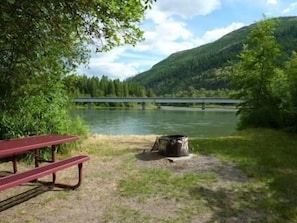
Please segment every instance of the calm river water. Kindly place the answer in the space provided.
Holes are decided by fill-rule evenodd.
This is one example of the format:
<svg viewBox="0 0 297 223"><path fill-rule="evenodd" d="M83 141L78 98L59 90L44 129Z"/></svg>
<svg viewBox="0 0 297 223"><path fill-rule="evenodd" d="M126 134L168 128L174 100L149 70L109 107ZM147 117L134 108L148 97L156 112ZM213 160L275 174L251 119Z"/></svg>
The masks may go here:
<svg viewBox="0 0 297 223"><path fill-rule="evenodd" d="M213 137L229 135L235 131L237 122L237 118L234 111L218 110L205 111L199 110L193 110L167 108L167 109L130 110L75 110L73 114L80 115L90 127L92 133L111 135L147 135L151 134L158 135L185 135L191 137Z"/></svg>

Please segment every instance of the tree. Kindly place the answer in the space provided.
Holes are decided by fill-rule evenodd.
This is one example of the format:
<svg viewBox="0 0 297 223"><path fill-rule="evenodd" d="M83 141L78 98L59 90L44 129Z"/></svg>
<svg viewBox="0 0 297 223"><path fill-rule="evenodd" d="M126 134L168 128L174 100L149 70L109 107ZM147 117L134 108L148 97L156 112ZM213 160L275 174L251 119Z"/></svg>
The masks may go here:
<svg viewBox="0 0 297 223"><path fill-rule="evenodd" d="M110 97L115 97L116 96L115 87L115 83L113 81L109 81L108 83L107 90L107 96Z"/></svg>
<svg viewBox="0 0 297 223"><path fill-rule="evenodd" d="M297 110L297 53L295 52L293 52L290 60L287 62L285 71L288 77L288 81L289 89L291 100L291 107L292 107Z"/></svg>
<svg viewBox="0 0 297 223"><path fill-rule="evenodd" d="M78 80L81 79L76 75L72 74L67 76L63 79L63 85L64 85L66 90L70 96L71 97L77 97L81 96L81 92L84 92L79 90L80 89L79 84L82 81Z"/></svg>
<svg viewBox="0 0 297 223"><path fill-rule="evenodd" d="M239 99L243 99L245 102L239 105L240 123L241 127L243 128L251 126L254 127L277 127L279 124L279 98L275 97L271 85L273 78L277 75L278 71L279 58L281 55L280 47L275 38L274 33L277 21L274 19L264 19L254 25L251 29L247 39L247 43L243 47L243 49L240 54L238 63L235 64L231 73L229 76L231 83L237 91L235 97Z"/></svg>
<svg viewBox="0 0 297 223"><path fill-rule="evenodd" d="M283 74L281 84L278 80L278 89L281 88L281 93L282 111L284 115L284 122L285 127L291 131L297 132L297 53L293 52L291 57L290 59L286 64Z"/></svg>
<svg viewBox="0 0 297 223"><path fill-rule="evenodd" d="M88 45L93 43L98 51L104 51L123 44L135 44L142 39L142 31L137 27L143 18L145 10L156 0L112 0L108 1L96 0L92 1L56 0L41 1L21 0L3 0L0 5L0 25L1 29L0 38L0 74L1 78L0 89L0 138L45 133L64 133L73 128L67 127L64 121L48 129L45 125L37 125L33 128L33 123L49 123L56 119L70 120L66 113L67 98L61 100L60 96L65 96L64 87L61 80L79 65L88 61L89 54ZM44 105L43 109L35 109L39 105ZM47 111L46 106L53 107ZM62 118L60 114L65 114ZM50 116L48 112L52 112Z"/></svg>

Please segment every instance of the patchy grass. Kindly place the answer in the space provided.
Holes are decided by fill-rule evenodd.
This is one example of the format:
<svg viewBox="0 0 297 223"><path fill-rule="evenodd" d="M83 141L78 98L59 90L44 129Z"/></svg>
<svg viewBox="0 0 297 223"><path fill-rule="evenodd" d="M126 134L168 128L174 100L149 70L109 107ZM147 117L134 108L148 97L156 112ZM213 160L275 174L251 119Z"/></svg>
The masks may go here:
<svg viewBox="0 0 297 223"><path fill-rule="evenodd" d="M189 188L193 188L199 185L209 185L216 180L216 175L209 173L202 173L198 174L194 173L189 173L181 175L174 175L171 171L167 170L159 169L141 169L133 172L119 182L119 188L121 196L137 196L143 200L143 198L147 198L152 196L171 197L180 198L189 196L188 192Z"/></svg>
<svg viewBox="0 0 297 223"><path fill-rule="evenodd" d="M91 158L84 166L84 179L81 187L75 191L54 191L45 193L24 203L7 210L1 214L1 222L19 222L18 218L25 222L140 222L200 222L204 223L217 222L267 222L271 223L286 222L297 222L297 204L296 199L297 177L296 172L297 164L296 159L297 137L282 132L262 129L245 130L228 137L199 139L189 139L189 146L197 155L184 163L171 163L153 156L148 159L141 159L145 156L153 153L142 153L143 150L149 151L152 147L156 136L110 136L96 135L90 137L81 144L80 152L89 154ZM73 180L77 170L74 168L58 174L60 181ZM25 187L21 186L1 193L3 199ZM5 163L2 167L11 168L10 163ZM27 168L26 164L21 163L19 167Z"/></svg>
<svg viewBox="0 0 297 223"><path fill-rule="evenodd" d="M166 200L167 209L162 210L170 213L168 208L179 207L174 216L166 216L153 217L144 213L139 213L138 207L124 207L115 206L123 219L133 216L146 222L156 221L161 222L191 222L198 216L206 216L211 213L210 217L204 221L257 222L297 222L297 148L297 140L296 135L292 135L278 131L263 129L252 129L241 131L229 137L198 139L190 139L189 144L195 154L205 154L218 157L223 161L235 163L238 167L246 172L250 179L248 182L222 182L214 172L193 172L177 175L170 170L162 168L152 168L144 169L133 166L134 158L129 155L145 149L150 149L156 136L149 136L140 140L136 137L127 139L123 136L113 137L112 141L107 136L96 136L93 144L90 140L89 153L98 156L113 157L120 156L124 161L117 170L124 170L125 174L117 183L118 193L124 199L131 200L146 207L152 208L152 200L158 199ZM98 137L100 138L100 144L98 144Z"/></svg>
<svg viewBox="0 0 297 223"><path fill-rule="evenodd" d="M200 153L218 156L225 160L231 161L235 163L249 175L254 181L250 188L238 189L240 193L246 194L249 199L252 195L252 200L248 199L244 202L249 206L253 206L267 213L273 214L268 218L269 222L297 222L297 136L278 131L263 129L250 129L250 130L238 132L236 135L228 137L208 139L196 139L191 141L191 145L193 145L193 149L196 153Z"/></svg>

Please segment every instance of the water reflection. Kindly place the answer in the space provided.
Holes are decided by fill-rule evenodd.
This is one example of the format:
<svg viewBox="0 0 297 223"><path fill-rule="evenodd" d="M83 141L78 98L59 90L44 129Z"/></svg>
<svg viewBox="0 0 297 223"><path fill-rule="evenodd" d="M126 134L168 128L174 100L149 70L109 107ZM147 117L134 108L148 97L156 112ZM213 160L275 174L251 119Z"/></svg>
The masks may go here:
<svg viewBox="0 0 297 223"><path fill-rule="evenodd" d="M91 133L105 134L110 135L144 135L151 134L162 135L177 134L186 135L190 137L210 137L225 136L230 134L235 131L236 128L237 118L234 111L225 111L221 110L203 111L199 110L195 111L164 109L159 110L157 109L152 109L148 110L77 110L73 111L74 114L79 115L90 125Z"/></svg>

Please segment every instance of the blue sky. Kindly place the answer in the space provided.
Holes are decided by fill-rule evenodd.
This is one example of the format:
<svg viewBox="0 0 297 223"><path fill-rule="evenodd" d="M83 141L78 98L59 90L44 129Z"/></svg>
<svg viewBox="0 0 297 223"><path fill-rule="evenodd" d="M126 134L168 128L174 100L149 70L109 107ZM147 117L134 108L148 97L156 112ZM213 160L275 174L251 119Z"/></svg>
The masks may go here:
<svg viewBox="0 0 297 223"><path fill-rule="evenodd" d="M145 41L141 42L134 47L130 46L122 46L105 53L92 53L89 64L78 69L78 74L85 74L89 76L99 76L105 75L112 79L118 79L123 80L142 72L148 70L155 64L159 62L175 52L200 46L214 41L226 34L230 32L263 19L263 14L267 17L292 16L297 16L297 0L157 0L151 10L147 11L141 27L144 32Z"/></svg>

